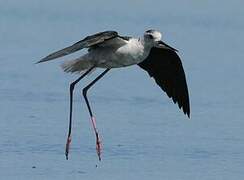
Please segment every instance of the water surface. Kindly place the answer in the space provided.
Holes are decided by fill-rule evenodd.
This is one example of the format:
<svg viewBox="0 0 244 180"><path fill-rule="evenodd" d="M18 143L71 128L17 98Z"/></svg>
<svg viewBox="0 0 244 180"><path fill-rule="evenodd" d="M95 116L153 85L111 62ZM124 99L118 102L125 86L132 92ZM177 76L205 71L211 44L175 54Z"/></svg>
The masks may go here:
<svg viewBox="0 0 244 180"><path fill-rule="evenodd" d="M6 1L0 0L0 100L0 173L2 178L6 180L19 179L117 179L169 179L238 180L243 179L244 156L243 83L244 74L242 70L244 63L243 44L244 40L243 1L210 1L198 2L190 0L165 2L161 1L123 1L119 2L109 1L91 1L87 2L79 1L32 1L28 0L20 1ZM68 93L69 83L78 76L64 74L59 67L60 63L67 59L76 57L79 53L50 63L35 65L34 62L51 52L73 43L87 35L98 31L114 29L126 35L141 36L144 29L155 28L161 30L165 41L178 49L186 72L190 94L192 112L190 120L180 111L142 70L136 66L122 69L114 69L88 93L97 118L97 123L103 142L104 148L102 158L102 162L98 162L95 151L95 141L86 108L80 96L82 87L94 78L101 70L90 76L76 88L74 108L74 122L72 147L69 161L65 160L64 147L68 122Z"/></svg>

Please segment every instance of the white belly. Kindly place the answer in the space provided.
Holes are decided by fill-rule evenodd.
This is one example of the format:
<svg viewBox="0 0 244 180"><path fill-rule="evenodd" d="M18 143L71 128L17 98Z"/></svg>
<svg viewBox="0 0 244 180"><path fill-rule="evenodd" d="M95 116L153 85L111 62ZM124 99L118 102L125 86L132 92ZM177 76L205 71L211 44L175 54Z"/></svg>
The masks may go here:
<svg viewBox="0 0 244 180"><path fill-rule="evenodd" d="M131 42L117 49L114 49L110 47L103 47L95 49L89 52L88 57L94 62L95 62L97 67L106 68L116 68L128 66L140 63L142 61L145 59L149 52L147 54L144 50L144 49L143 45L137 40L133 39L128 42Z"/></svg>

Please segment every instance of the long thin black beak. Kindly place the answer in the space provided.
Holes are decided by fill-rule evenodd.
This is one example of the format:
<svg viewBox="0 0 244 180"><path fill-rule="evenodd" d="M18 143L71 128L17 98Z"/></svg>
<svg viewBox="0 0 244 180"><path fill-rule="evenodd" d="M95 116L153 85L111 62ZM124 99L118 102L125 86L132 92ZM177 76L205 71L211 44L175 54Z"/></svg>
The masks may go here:
<svg viewBox="0 0 244 180"><path fill-rule="evenodd" d="M158 41L158 47L168 49L173 51L178 52L178 50L170 46L162 41Z"/></svg>

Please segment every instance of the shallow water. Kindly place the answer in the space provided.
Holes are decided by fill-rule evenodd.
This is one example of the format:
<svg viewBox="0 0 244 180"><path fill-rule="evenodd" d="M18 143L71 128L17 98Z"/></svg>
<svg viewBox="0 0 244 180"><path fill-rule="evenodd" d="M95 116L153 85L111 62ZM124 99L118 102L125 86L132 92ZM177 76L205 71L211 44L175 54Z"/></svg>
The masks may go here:
<svg viewBox="0 0 244 180"><path fill-rule="evenodd" d="M243 170L244 164L244 147L243 82L244 74L242 70L244 63L243 44L244 38L243 7L244 3L240 1L209 1L199 2L187 0L179 4L175 1L168 2L122 1L118 3L111 1L102 2L98 1L87 2L75 1L71 3L64 1L10 1L5 2L0 0L0 100L0 169L1 179L87 179L178 179L239 180L244 178ZM91 33L109 29L114 29L124 34L140 36L144 30L152 27L163 31L165 41L179 50L187 76L192 108L191 121L186 117L140 68L136 66L122 69L114 69L88 93L97 119L97 123L103 142L102 162L98 162L95 150L95 141L86 107L80 96L82 87L95 77L101 70L90 76L76 88L74 108L74 116L73 139L71 146L70 160L65 161L64 148L68 124L68 87L70 82L75 79L77 75L68 75L63 73L59 66L63 60L76 57L79 53L50 63L35 65L34 63L47 54L70 44Z"/></svg>

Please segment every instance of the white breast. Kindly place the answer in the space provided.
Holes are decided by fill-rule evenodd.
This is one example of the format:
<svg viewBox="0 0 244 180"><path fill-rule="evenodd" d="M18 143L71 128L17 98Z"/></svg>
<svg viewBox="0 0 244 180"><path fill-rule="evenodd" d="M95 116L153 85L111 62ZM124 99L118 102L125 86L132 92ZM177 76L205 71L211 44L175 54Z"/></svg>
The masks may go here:
<svg viewBox="0 0 244 180"><path fill-rule="evenodd" d="M144 48L140 41L137 40L139 39L130 39L127 44L117 49L117 51L115 53L117 57L116 59L117 59L122 66L127 66L135 64L137 64L143 60L144 54Z"/></svg>
<svg viewBox="0 0 244 180"><path fill-rule="evenodd" d="M106 46L107 47L100 47L96 49L91 51L89 57L96 63L98 67L107 68L115 68L128 66L132 65L137 64L144 60L148 54L145 50L143 44L137 39L131 39L125 44L118 48L114 48Z"/></svg>

